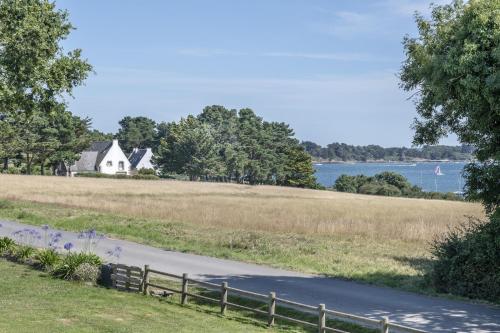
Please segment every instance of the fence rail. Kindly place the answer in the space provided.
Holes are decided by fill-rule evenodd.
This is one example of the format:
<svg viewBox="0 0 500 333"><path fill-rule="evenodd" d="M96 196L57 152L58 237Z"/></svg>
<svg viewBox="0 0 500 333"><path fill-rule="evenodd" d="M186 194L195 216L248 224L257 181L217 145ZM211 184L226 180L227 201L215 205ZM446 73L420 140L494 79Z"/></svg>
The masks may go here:
<svg viewBox="0 0 500 333"><path fill-rule="evenodd" d="M224 315L229 307L250 311L267 317L269 326L273 326L276 319L283 320L310 327L316 327L319 333L333 332L340 333L349 333L339 329L327 326L327 317L334 319L355 323L361 326L373 328L378 328L381 333L399 332L404 333L428 333L428 332L390 322L387 317L383 317L379 320L342 312L327 308L324 304L314 306L276 297L276 292L271 292L267 295L246 290L230 287L226 281L219 284L189 278L187 274L178 275L152 269L146 264L143 269L136 267L130 267L123 265L112 265L113 271L112 277L114 287L135 291L142 291L145 295L149 295L150 288L165 290L181 295L181 304L187 304L189 297L220 304L220 313ZM276 305L283 305L303 313L319 316L316 323L276 313ZM181 290L154 283L150 282L151 273L179 280L181 284ZM266 310L228 301L229 292L240 297L249 299L267 304ZM216 298L189 292L189 285L195 285L209 291L218 293L220 297Z"/></svg>

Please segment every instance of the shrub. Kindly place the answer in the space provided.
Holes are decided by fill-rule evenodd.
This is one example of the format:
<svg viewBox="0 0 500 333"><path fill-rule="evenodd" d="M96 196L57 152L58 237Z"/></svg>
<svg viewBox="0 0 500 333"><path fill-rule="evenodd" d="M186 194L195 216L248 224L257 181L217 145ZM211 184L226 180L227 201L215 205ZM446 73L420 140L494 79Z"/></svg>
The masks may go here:
<svg viewBox="0 0 500 333"><path fill-rule="evenodd" d="M21 174L21 169L14 166L9 166L7 170L6 171L7 174Z"/></svg>
<svg viewBox="0 0 500 333"><path fill-rule="evenodd" d="M14 247L14 249L12 253L14 258L18 261L21 262L26 262L34 256L35 252L35 248L31 246L23 245L19 245L21 246Z"/></svg>
<svg viewBox="0 0 500 333"><path fill-rule="evenodd" d="M386 183L395 187L401 191L410 189L412 186L407 179L407 178L402 175L399 174L394 172L390 172L386 171L375 175L374 177L377 181Z"/></svg>
<svg viewBox="0 0 500 333"><path fill-rule="evenodd" d="M115 174L113 175L93 172L89 172L87 173L79 173L75 175L76 177L95 178L99 178L120 179L131 179L152 180L157 180L161 178L154 174L139 174L131 176L124 174ZM148 170L150 169L146 169L144 170Z"/></svg>
<svg viewBox="0 0 500 333"><path fill-rule="evenodd" d="M369 177L362 175L351 176L343 174L335 181L334 187L337 191L342 192L358 193L360 187L366 183L371 181L373 177Z"/></svg>
<svg viewBox="0 0 500 333"><path fill-rule="evenodd" d="M15 244L14 240L11 239L7 237L2 237L4 238L0 238L0 255L4 255L9 254L14 250Z"/></svg>
<svg viewBox="0 0 500 333"><path fill-rule="evenodd" d="M379 187L376 194L378 195L391 196L401 196L401 190L397 187L393 185L389 184L383 184L379 186Z"/></svg>
<svg viewBox="0 0 500 333"><path fill-rule="evenodd" d="M367 194L376 195L380 187L380 184L374 182L368 183L367 183L359 187L358 193Z"/></svg>
<svg viewBox="0 0 500 333"><path fill-rule="evenodd" d="M161 178L155 175L149 175L145 174L145 175L138 174L136 175L131 176L132 179L150 180L157 180Z"/></svg>
<svg viewBox="0 0 500 333"><path fill-rule="evenodd" d="M138 170L138 175L156 175L156 171L154 169L148 168L142 168Z"/></svg>
<svg viewBox="0 0 500 333"><path fill-rule="evenodd" d="M491 218L489 222L481 222L477 220L470 219L469 223L449 232L445 236L435 239L432 245L432 252L436 259L433 265L431 280L437 291L449 293L474 298L479 298L499 302L500 298L500 219L498 215Z"/></svg>
<svg viewBox="0 0 500 333"><path fill-rule="evenodd" d="M42 249L36 254L36 258L39 263L39 266L43 269L48 271L53 269L61 260L61 258L59 254L53 249Z"/></svg>
<svg viewBox="0 0 500 333"><path fill-rule="evenodd" d="M91 282L96 283L100 275L100 266L98 266L86 262L81 264L77 267L73 273L70 278L73 280L85 282Z"/></svg>
<svg viewBox="0 0 500 333"><path fill-rule="evenodd" d="M72 279L74 274L79 266L85 263L98 267L102 264L101 259L97 255L85 253L70 253L64 257L62 261L53 271L53 275L60 278L68 279Z"/></svg>

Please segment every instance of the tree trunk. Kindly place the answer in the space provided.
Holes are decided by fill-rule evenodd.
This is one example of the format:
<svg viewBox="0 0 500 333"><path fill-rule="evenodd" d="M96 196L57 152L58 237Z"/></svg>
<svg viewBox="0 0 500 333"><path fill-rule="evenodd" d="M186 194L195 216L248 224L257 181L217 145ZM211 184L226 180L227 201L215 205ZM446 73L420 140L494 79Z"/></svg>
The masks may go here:
<svg viewBox="0 0 500 333"><path fill-rule="evenodd" d="M7 157L6 156L3 160L3 169L5 172L8 168L8 164L9 158Z"/></svg>
<svg viewBox="0 0 500 333"><path fill-rule="evenodd" d="M41 167L40 172L41 175L44 175L45 174L44 169L44 164L45 163L41 162L40 167Z"/></svg>

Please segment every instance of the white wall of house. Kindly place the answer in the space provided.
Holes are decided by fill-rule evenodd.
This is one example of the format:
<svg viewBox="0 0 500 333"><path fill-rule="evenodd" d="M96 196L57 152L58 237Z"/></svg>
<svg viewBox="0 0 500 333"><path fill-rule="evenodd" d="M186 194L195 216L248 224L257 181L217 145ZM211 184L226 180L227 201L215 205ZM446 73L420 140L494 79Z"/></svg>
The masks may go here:
<svg viewBox="0 0 500 333"><path fill-rule="evenodd" d="M137 165L136 168L138 170L145 168L143 169L154 169L154 167L151 160L152 160L153 154L151 148L146 148L146 152L143 157Z"/></svg>
<svg viewBox="0 0 500 333"><path fill-rule="evenodd" d="M118 140L113 140L112 146L111 146L106 155L101 162L99 166L98 171L105 174L109 174L126 173L128 176L130 173L131 165L128 159L120 147L119 148Z"/></svg>

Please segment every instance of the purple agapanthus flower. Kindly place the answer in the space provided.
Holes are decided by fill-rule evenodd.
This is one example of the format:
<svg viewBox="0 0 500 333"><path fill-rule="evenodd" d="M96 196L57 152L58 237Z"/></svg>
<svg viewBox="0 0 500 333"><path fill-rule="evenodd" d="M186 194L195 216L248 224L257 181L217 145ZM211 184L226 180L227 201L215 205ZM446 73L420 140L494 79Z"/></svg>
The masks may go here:
<svg viewBox="0 0 500 333"><path fill-rule="evenodd" d="M69 251L74 247L73 243L69 242L68 242L64 244L64 249L68 251Z"/></svg>
<svg viewBox="0 0 500 333"><path fill-rule="evenodd" d="M49 229L49 225L45 224L41 226L41 229L46 231L47 230Z"/></svg>

